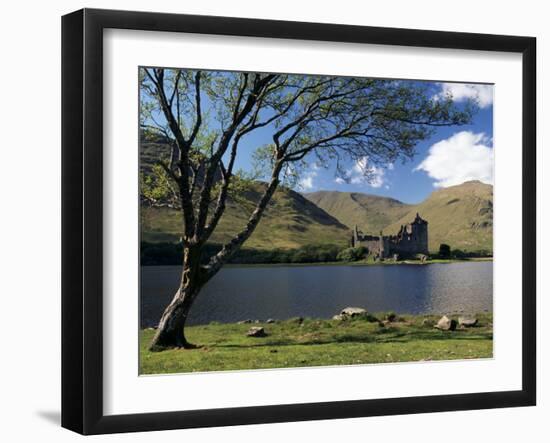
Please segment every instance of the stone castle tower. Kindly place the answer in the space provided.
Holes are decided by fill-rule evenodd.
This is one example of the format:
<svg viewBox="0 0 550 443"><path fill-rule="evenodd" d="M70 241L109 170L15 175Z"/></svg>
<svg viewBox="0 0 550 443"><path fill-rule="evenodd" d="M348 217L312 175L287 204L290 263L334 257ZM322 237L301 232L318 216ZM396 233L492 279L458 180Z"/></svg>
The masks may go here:
<svg viewBox="0 0 550 443"><path fill-rule="evenodd" d="M420 217L418 213L412 222L402 226L396 235L384 236L381 230L379 236L366 235L359 231L357 225L354 227L351 242L353 247L365 246L369 251L369 253L377 255L382 258L397 254L403 257L412 256L419 254L428 254L428 222Z"/></svg>

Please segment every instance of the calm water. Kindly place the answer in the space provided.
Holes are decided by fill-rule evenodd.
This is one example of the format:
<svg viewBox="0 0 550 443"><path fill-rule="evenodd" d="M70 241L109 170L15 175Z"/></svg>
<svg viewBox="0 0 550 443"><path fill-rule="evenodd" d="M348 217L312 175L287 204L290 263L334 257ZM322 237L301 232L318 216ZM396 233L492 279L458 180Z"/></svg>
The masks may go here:
<svg viewBox="0 0 550 443"><path fill-rule="evenodd" d="M190 314L189 324L204 324L212 321L225 322L234 322L245 319L284 319L296 316L320 318L329 318L347 306L363 307L372 312L392 310L404 314L492 311L492 279L493 262L471 262L446 264L387 266L313 266L285 267L226 267L208 283L194 305ZM150 266L141 268L141 327L156 326L164 308L169 302L177 286L180 275L180 266Z"/></svg>

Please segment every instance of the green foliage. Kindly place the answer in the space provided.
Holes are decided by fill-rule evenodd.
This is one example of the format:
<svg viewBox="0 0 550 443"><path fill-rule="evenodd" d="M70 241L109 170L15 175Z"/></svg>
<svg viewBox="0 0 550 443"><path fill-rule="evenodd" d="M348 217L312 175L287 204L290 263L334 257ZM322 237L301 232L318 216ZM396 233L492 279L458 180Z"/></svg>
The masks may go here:
<svg viewBox="0 0 550 443"><path fill-rule="evenodd" d="M177 202L177 192L175 188L175 185L162 166L158 164L154 164L150 173L145 175L144 171L140 173L140 191L141 197L151 204L156 204L160 202Z"/></svg>
<svg viewBox="0 0 550 443"><path fill-rule="evenodd" d="M467 253L464 251L460 249L453 249L451 252L451 256L456 259L462 259L467 257Z"/></svg>
<svg viewBox="0 0 550 443"><path fill-rule="evenodd" d="M492 251L484 249L477 250L467 251L460 249L452 249L451 253L451 257L456 259L481 258L485 258L492 257Z"/></svg>
<svg viewBox="0 0 550 443"><path fill-rule="evenodd" d="M443 243L439 245L439 250L438 254L439 258L450 258L451 256L451 247L447 244Z"/></svg>
<svg viewBox="0 0 550 443"><path fill-rule="evenodd" d="M251 211L255 208L255 202L251 201L249 197L255 190L255 181L257 177L254 172L249 173L243 170L238 170L232 178L228 190L228 196L230 200ZM218 191L216 188L213 193L217 195ZM221 183L216 186L217 187L221 186Z"/></svg>
<svg viewBox="0 0 550 443"><path fill-rule="evenodd" d="M236 254L229 262L233 264L263 264L306 263L319 263L332 262L336 261L340 247L336 245L326 244L321 244L317 245L306 245L302 247L293 249L285 249L261 250L243 247ZM178 243L154 243L142 242L140 250L140 262L142 266L157 265L178 265L182 263L182 245ZM204 260L218 252L222 246L218 244L206 244L203 256Z"/></svg>
<svg viewBox="0 0 550 443"><path fill-rule="evenodd" d="M293 251L288 253L288 258L291 263L309 263L328 262L332 262L336 260L338 255L339 247L335 245L306 245Z"/></svg>
<svg viewBox="0 0 550 443"><path fill-rule="evenodd" d="M337 260L340 261L351 262L360 260L366 258L369 250L365 247L361 246L362 247L351 248L347 248L341 251L337 256Z"/></svg>
<svg viewBox="0 0 550 443"><path fill-rule="evenodd" d="M377 262L370 257L366 257L366 249L358 253L350 251L351 247L342 251L339 245L323 244L313 245L309 244L298 248L290 249L281 248L271 249L257 249L246 247L241 248L230 260L230 264L251 265L305 264L312 263L323 264L339 262L351 263L361 261L358 265L384 265L389 266L410 263L420 263L420 260L409 260L405 262L395 262L391 261ZM181 243L167 242L141 242L140 251L140 264L144 266L167 265L181 265L183 252ZM464 260L490 257L487 251L475 251L466 253L460 250L453 250L450 258L446 259L438 258L432 258L425 263L447 263L452 262L451 258L455 260ZM207 243L204 247L202 259L204 264L213 255L221 250L222 244Z"/></svg>

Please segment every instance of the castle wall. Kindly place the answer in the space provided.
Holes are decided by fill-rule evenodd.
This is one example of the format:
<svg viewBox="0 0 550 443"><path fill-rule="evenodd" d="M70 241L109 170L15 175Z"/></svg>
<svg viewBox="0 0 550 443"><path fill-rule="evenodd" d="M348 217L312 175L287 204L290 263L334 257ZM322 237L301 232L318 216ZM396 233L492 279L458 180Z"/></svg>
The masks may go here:
<svg viewBox="0 0 550 443"><path fill-rule="evenodd" d="M390 249L392 254L396 253L404 256L408 255L412 255L420 253L424 254L428 254L428 241L427 224L411 224L413 225L408 225L396 236L392 236L390 239Z"/></svg>
<svg viewBox="0 0 550 443"><path fill-rule="evenodd" d="M402 226L398 234L391 236L381 236L363 235L355 225L352 238L352 246L357 247L362 246L367 248L370 254L374 254L384 258L397 254L403 257L412 256L418 254L428 254L428 223L417 214L415 220L411 223Z"/></svg>
<svg viewBox="0 0 550 443"><path fill-rule="evenodd" d="M354 247L358 247L362 246L367 248L369 254L374 254L384 258L389 256L390 250L390 245L389 238L385 236L380 241L380 237L370 236L364 236L356 240L353 245Z"/></svg>
<svg viewBox="0 0 550 443"><path fill-rule="evenodd" d="M378 237L374 237L371 236L367 237L362 237L355 242L354 247L365 247L368 249L369 253L378 253L379 251L380 242Z"/></svg>

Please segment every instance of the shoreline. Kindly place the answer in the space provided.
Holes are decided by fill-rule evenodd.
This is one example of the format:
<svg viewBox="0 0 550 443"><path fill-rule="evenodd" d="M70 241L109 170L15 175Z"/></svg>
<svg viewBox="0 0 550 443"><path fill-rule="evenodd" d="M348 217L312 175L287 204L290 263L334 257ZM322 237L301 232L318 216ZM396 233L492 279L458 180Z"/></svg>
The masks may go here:
<svg viewBox="0 0 550 443"><path fill-rule="evenodd" d="M291 263L261 263L239 264L225 264L224 267L301 267L324 266L401 266L424 266L432 264L447 264L471 262L493 262L493 257L478 257L480 258L456 259L440 259L428 260L423 263L419 260L404 260L395 262L389 260L380 262L364 261L366 260L351 262L341 262L337 261L331 262Z"/></svg>
<svg viewBox="0 0 550 443"><path fill-rule="evenodd" d="M419 260L404 260L395 262L390 260L379 262L375 262L363 260L359 261L351 262L334 261L328 262L287 263L230 263L224 264L224 267L282 267L305 267L328 266L397 266L401 265L406 266L423 266L433 264L446 264L476 262L492 262L494 261L493 257L471 257L473 258L455 259L438 259L428 260L423 263ZM144 267L167 266L181 266L177 264L165 265L143 265L139 265Z"/></svg>
<svg viewBox="0 0 550 443"><path fill-rule="evenodd" d="M420 321L426 318L439 318L445 315L455 318L461 316L472 316L492 317L493 313L489 310L469 311L431 312L425 313L411 313L397 312L393 310L386 311L368 312L367 316L371 318L384 319L390 312L398 318ZM218 327L239 325L258 326L268 326L273 323L284 323L296 321L299 319L310 322L329 322L335 320L330 317L297 317L292 317L275 319L274 322L268 322L267 319L262 320L258 319L250 319L250 318L227 322L222 322L213 320L207 323L189 324L186 328L198 328L212 326ZM140 326L139 331L156 330L156 326Z"/></svg>

